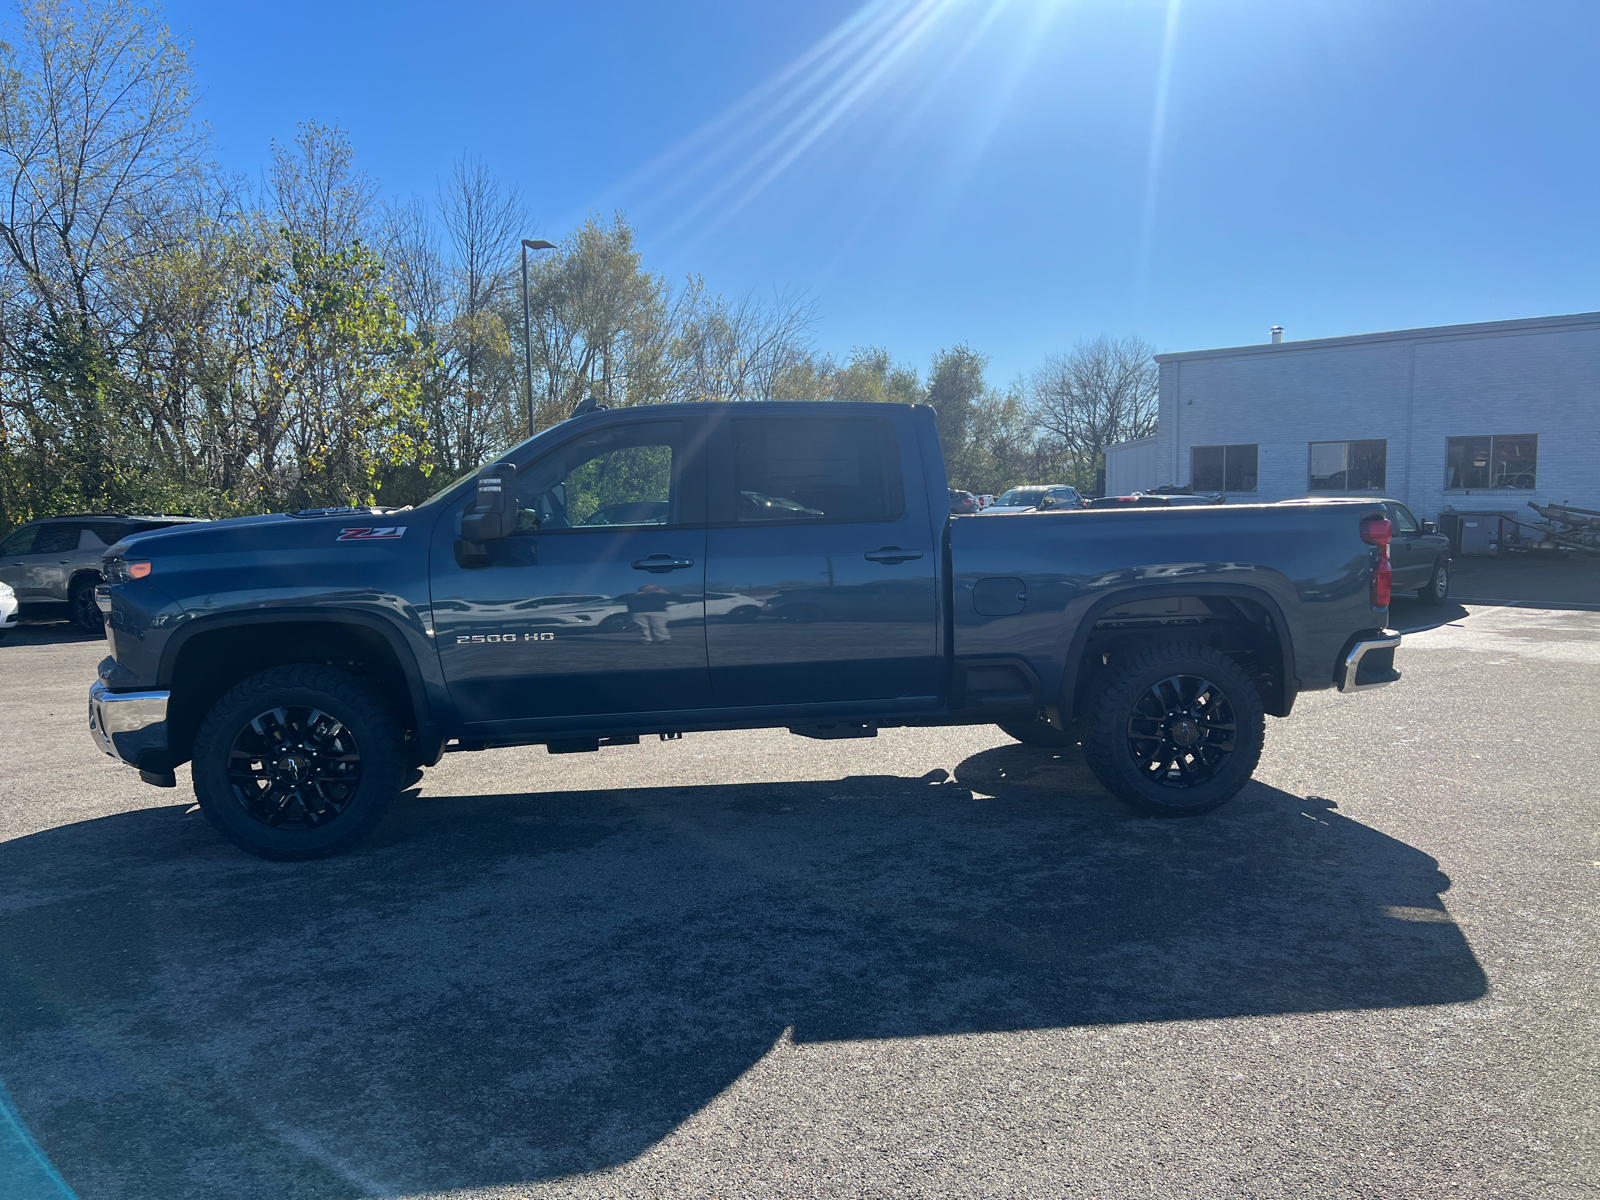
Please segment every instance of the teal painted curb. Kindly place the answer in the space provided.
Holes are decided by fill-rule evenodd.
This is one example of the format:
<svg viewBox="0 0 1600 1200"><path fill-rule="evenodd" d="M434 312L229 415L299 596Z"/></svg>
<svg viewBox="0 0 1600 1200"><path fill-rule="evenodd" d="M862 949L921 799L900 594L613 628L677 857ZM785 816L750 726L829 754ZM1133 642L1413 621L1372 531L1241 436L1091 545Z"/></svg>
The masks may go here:
<svg viewBox="0 0 1600 1200"><path fill-rule="evenodd" d="M16 1109L4 1084L0 1081L0 1195L9 1200L79 1200L76 1195L31 1136Z"/></svg>

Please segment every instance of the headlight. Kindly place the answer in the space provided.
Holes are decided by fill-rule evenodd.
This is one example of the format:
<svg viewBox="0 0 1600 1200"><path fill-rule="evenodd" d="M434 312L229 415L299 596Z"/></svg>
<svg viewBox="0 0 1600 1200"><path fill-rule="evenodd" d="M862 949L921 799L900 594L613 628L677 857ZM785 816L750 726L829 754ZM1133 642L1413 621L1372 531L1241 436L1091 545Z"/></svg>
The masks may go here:
<svg viewBox="0 0 1600 1200"><path fill-rule="evenodd" d="M11 585L4 582L0 582L0 601L15 600L15 592Z"/></svg>
<svg viewBox="0 0 1600 1200"><path fill-rule="evenodd" d="M112 584L123 583L146 577L151 573L152 565L148 560L128 560L118 557L113 558L107 557L102 561L102 573L106 582Z"/></svg>

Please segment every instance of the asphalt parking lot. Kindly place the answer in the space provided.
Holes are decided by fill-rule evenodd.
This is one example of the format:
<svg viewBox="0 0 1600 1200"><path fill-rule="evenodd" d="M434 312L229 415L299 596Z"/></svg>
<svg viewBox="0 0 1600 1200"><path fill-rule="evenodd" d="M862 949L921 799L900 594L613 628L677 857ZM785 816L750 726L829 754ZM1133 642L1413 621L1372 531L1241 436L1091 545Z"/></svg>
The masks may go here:
<svg viewBox="0 0 1600 1200"><path fill-rule="evenodd" d="M517 749L446 758L353 856L315 864L265 864L220 843L180 790L151 789L92 749L83 700L103 645L53 626L24 630L0 647L0 1071L17 1118L82 1200L398 1196L1520 1197L1561 1200L1600 1196L1599 953L1600 612L1468 606L1406 639L1401 684L1359 697L1312 693L1270 731L1258 780L1221 812L1175 824L1134 817L1099 790L1077 756L1024 749L993 729L887 731L875 741L818 743L775 732L703 735L574 757ZM39 1165L12 1158L0 1195L61 1195ZM1427 625L1428 610L1396 605L1397 624Z"/></svg>

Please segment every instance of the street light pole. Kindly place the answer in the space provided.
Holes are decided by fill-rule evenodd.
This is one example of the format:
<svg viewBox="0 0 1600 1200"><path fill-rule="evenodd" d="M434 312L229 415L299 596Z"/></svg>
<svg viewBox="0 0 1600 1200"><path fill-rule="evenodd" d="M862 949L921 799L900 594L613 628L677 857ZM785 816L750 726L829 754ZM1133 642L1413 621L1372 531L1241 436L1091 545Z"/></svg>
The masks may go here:
<svg viewBox="0 0 1600 1200"><path fill-rule="evenodd" d="M531 239L521 239L521 262L524 320L525 362L525 381L528 434L531 438L534 433L535 418L532 385L531 317L528 269L528 251L555 249L554 244L548 241Z"/></svg>

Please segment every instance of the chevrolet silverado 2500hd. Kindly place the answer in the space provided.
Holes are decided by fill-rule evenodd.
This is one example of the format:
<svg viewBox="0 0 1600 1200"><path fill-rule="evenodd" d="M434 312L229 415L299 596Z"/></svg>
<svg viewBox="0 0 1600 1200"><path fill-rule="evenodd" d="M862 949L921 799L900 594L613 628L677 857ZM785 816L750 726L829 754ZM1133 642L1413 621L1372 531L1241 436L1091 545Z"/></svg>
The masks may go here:
<svg viewBox="0 0 1600 1200"><path fill-rule="evenodd" d="M1216 807L1246 784L1261 753L1264 714L1286 717L1301 690L1355 691L1393 681L1398 635L1387 630L1389 528L1381 504L1239 505L1026 514L999 521L953 516L931 409L896 404L677 404L585 413L549 429L414 508L307 511L180 526L123 540L105 555L109 650L90 695L90 730L98 747L164 787L187 761L200 807L220 833L260 856L289 859L335 854L371 830L398 790L447 753L535 743L565 754L706 730L779 727L813 738L873 737L882 727L992 723L1026 744L1082 744L1087 761L1110 792L1151 815L1192 815Z"/></svg>

